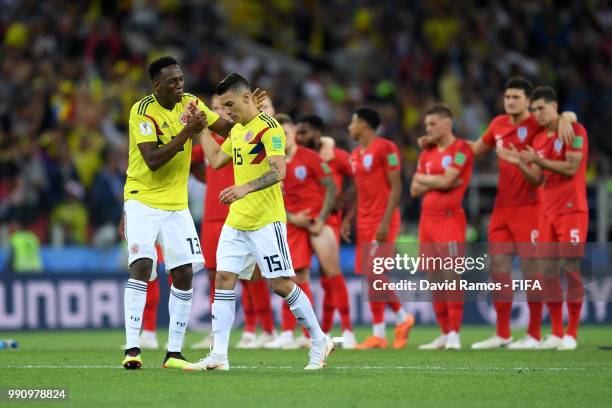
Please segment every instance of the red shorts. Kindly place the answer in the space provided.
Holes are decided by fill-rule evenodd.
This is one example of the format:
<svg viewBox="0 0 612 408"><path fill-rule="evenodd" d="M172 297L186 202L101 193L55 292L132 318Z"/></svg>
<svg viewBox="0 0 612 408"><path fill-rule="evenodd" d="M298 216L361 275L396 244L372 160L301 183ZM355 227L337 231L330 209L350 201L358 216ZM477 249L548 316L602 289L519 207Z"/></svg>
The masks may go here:
<svg viewBox="0 0 612 408"><path fill-rule="evenodd" d="M201 229L201 239L205 261L205 268L212 271L216 271L216 254L222 227L225 222L224 220L215 220L203 222Z"/></svg>
<svg viewBox="0 0 612 408"><path fill-rule="evenodd" d="M522 257L529 258L537 257L536 241L538 241L539 231L540 204L535 205L504 207L495 207L491 217L488 232L489 247L492 254L517 254Z"/></svg>
<svg viewBox="0 0 612 408"><path fill-rule="evenodd" d="M339 213L331 214L329 215L326 221L326 225L329 225L332 229L333 230L336 237L338 243L340 244L340 233L342 222L342 216L341 212L337 212Z"/></svg>
<svg viewBox="0 0 612 408"><path fill-rule="evenodd" d="M287 222L287 233L290 253L293 266L295 271L305 268L310 268L313 251L310 241L310 235L307 229L301 228Z"/></svg>
<svg viewBox="0 0 612 408"><path fill-rule="evenodd" d="M463 208L455 211L450 211L442 213L432 213L425 211L421 214L419 225L419 239L420 249L419 254L431 257L440 257L463 256L467 222Z"/></svg>
<svg viewBox="0 0 612 408"><path fill-rule="evenodd" d="M545 257L580 258L584 256L584 245L588 231L588 227L589 217L588 212L572 212L574 213L551 214L545 214L541 217L540 230L540 256Z"/></svg>
<svg viewBox="0 0 612 408"><path fill-rule="evenodd" d="M355 251L355 274L361 274L362 264L363 263L368 261L361 256L365 256L368 254L363 254L364 250L367 250L375 240L378 226L368 226L360 227L358 223L357 228L357 237ZM385 247L391 244L395 244L398 235L400 230L400 223L393 224L392 222L389 228L385 243ZM378 256L394 256L395 251L387 251L392 253L386 254L375 254Z"/></svg>

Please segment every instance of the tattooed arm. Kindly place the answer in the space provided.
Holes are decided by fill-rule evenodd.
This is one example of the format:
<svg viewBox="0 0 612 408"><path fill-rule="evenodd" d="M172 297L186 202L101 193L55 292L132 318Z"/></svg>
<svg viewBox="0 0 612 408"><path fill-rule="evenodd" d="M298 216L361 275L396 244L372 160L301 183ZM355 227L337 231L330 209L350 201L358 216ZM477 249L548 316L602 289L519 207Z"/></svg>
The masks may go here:
<svg viewBox="0 0 612 408"><path fill-rule="evenodd" d="M320 214L318 218L324 222L327 218L332 210L334 206L337 189L335 184L331 176L329 176L322 179L321 183L325 188L325 193L323 205Z"/></svg>
<svg viewBox="0 0 612 408"><path fill-rule="evenodd" d="M284 180L286 172L285 157L279 155L277 156L268 156L268 162L271 168L261 176L245 184L238 186L235 185L222 190L219 196L221 203L229 204L245 196L250 193L264 189Z"/></svg>

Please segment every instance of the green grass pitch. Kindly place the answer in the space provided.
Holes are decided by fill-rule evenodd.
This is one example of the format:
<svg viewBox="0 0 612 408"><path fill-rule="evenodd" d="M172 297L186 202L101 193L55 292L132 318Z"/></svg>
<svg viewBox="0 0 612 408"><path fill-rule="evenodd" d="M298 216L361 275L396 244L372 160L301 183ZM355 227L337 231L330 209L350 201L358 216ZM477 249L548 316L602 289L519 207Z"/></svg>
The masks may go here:
<svg viewBox="0 0 612 408"><path fill-rule="evenodd" d="M417 345L430 340L438 334L434 327L415 327L409 345L405 350L337 351L331 356L326 369L320 372L305 372L301 369L307 364L307 351L230 350L231 371L190 373L160 368L163 351L143 351L144 369L130 372L121 368L123 331L30 332L0 333L0 338L12 337L20 341L19 350L0 350L0 388L5 395L8 388L68 388L68 401L48 403L57 406L100 407L166 407L170 406L191 407L362 407L501 407L505 406L562 407L570 406L609 407L612 400L612 351L602 351L597 346L612 343L612 330L609 326L581 327L579 349L573 352L531 352L499 350L478 352L469 350L469 344L492 334L490 327L466 327L462 332L463 351L417 351ZM48 406L41 402L7 402L6 396L1 396L0 406ZM184 355L191 360L198 360L204 353L186 348ZM202 334L188 333L186 344L198 341ZM361 340L369 332L364 327L356 332ZM165 342L165 330L160 330L160 342ZM234 329L234 343L239 331Z"/></svg>

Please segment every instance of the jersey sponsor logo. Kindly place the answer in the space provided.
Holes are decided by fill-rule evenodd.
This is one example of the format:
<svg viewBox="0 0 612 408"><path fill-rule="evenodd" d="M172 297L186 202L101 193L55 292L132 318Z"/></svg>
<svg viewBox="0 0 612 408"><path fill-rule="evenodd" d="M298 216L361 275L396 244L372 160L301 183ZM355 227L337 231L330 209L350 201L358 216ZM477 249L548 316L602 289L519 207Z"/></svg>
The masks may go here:
<svg viewBox="0 0 612 408"><path fill-rule="evenodd" d="M250 129L244 136L244 142L249 142L253 136L253 133Z"/></svg>
<svg viewBox="0 0 612 408"><path fill-rule="evenodd" d="M139 245L137 244L133 244L130 248L130 253L135 255L136 254L139 252Z"/></svg>
<svg viewBox="0 0 612 408"><path fill-rule="evenodd" d="M452 162L452 158L451 155L444 155L441 160L441 166L445 169L449 167Z"/></svg>
<svg viewBox="0 0 612 408"><path fill-rule="evenodd" d="M190 115L186 112L184 112L180 114L179 119L180 123L184 125L187 125L188 121L188 116Z"/></svg>
<svg viewBox="0 0 612 408"><path fill-rule="evenodd" d="M560 153L562 149L563 145L562 141L560 139L556 139L554 143L554 148L555 152Z"/></svg>
<svg viewBox="0 0 612 408"><path fill-rule="evenodd" d="M153 128L150 123L146 121L143 121L139 123L139 127L140 129L141 135L145 136L152 135L153 133Z"/></svg>
<svg viewBox="0 0 612 408"><path fill-rule="evenodd" d="M363 165L365 168L365 169L369 171L373 163L373 158L372 154L367 154L363 157L362 161Z"/></svg>
<svg viewBox="0 0 612 408"><path fill-rule="evenodd" d="M307 175L307 170L305 166L301 165L299 166L297 166L294 170L295 177L301 181L304 181Z"/></svg>
<svg viewBox="0 0 612 408"><path fill-rule="evenodd" d="M518 137L521 142L524 142L528 135L528 131L527 127L522 126L517 129L517 135Z"/></svg>

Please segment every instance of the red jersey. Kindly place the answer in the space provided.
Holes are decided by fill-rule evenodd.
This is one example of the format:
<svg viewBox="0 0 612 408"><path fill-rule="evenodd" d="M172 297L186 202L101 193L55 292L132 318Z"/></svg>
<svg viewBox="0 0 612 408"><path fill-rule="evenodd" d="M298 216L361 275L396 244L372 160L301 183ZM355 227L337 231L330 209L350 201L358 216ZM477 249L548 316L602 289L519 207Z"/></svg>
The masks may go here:
<svg viewBox="0 0 612 408"><path fill-rule="evenodd" d="M306 210L310 211L309 216L313 218L318 216L323 204L324 196L324 192L321 188L321 180L328 176L330 173L328 166L322 161L317 152L299 145L294 155L286 164L286 176L283 182L284 200L287 211L294 213L300 212Z"/></svg>
<svg viewBox="0 0 612 408"><path fill-rule="evenodd" d="M357 191L358 200L357 221L360 226L377 226L381 221L385 212L391 189L387 176L388 172L400 170L399 151L395 143L382 137L377 137L366 149L360 145L350 154L350 161ZM399 207L393 213L392 224L400 222Z"/></svg>
<svg viewBox="0 0 612 408"><path fill-rule="evenodd" d="M574 176L566 176L544 169L544 183L542 189L542 194L545 213L550 215L577 212L588 212L586 189L586 168L588 152L588 141L586 129L580 123L573 123L572 125L575 136L572 146L567 146L558 138L556 133L549 134L546 130L539 133L534 140L534 148L539 156L549 160L566 161L566 152L582 152L582 159L578 169Z"/></svg>
<svg viewBox="0 0 612 408"><path fill-rule="evenodd" d="M513 124L510 115L505 114L495 117L482 137L483 142L493 149L499 147L510 148L511 143L519 150L525 150L527 145L532 145L535 135L542 130L532 114L519 124ZM537 191L537 187L528 182L517 166L504 160L498 160L499 166L499 178L495 203L496 207L520 206L537 204L540 200Z"/></svg>
<svg viewBox="0 0 612 408"><path fill-rule="evenodd" d="M336 186L337 188L337 196L341 194L343 186L344 177L348 177L352 176L352 172L350 164L350 157L349 153L342 149L334 147L333 151L335 156L327 162Z"/></svg>
<svg viewBox="0 0 612 408"><path fill-rule="evenodd" d="M449 167L459 170L459 178L463 181L460 186L447 190L430 190L425 194L421 205L423 210L438 211L458 210L462 208L462 201L471 177L473 164L473 153L471 148L464 140L456 138L454 142L443 150L439 150L437 146L428 149L421 152L418 163L417 172L422 174L433 175L443 175Z"/></svg>
<svg viewBox="0 0 612 408"><path fill-rule="evenodd" d="M206 180L207 188L205 196L204 217L203 222L214 221L224 221L227 217L229 210L229 206L221 203L219 199L219 195L222 190L234 184L233 166L227 165L220 169L214 169L206 161ZM205 153L201 144L195 144L192 150L192 162L197 163L201 163L205 162ZM226 139L214 133L211 134L220 146Z"/></svg>

